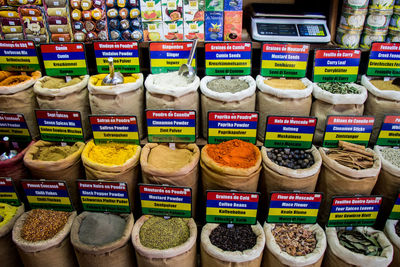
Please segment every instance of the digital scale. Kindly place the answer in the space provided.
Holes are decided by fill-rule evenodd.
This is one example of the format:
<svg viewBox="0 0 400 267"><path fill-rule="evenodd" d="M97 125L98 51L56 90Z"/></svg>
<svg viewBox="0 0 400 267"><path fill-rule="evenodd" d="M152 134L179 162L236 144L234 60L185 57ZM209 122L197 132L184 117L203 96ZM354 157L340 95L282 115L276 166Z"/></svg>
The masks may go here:
<svg viewBox="0 0 400 267"><path fill-rule="evenodd" d="M326 16L320 13L312 13L308 12L299 13L295 13L294 6L288 5L274 5L252 4L251 9L251 28L252 38L257 41L271 41L290 42L313 43L327 43L332 39L327 26Z"/></svg>

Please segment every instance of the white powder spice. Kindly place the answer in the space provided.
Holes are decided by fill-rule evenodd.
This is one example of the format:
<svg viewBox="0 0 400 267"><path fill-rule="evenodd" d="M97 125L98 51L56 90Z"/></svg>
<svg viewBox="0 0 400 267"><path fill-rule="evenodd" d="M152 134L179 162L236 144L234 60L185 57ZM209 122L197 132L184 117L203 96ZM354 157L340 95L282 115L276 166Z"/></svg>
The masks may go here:
<svg viewBox="0 0 400 267"><path fill-rule="evenodd" d="M187 85L191 83L189 83L186 77L179 75L177 71L176 72L172 72L166 73L155 74L153 80L153 84L158 87L161 87L165 89L171 89L188 86Z"/></svg>

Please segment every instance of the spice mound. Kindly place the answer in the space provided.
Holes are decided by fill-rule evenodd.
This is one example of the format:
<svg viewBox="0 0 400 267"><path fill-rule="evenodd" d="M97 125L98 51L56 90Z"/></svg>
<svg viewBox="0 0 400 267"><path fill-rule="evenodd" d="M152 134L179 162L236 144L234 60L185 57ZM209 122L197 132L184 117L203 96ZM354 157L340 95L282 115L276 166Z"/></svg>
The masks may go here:
<svg viewBox="0 0 400 267"><path fill-rule="evenodd" d="M172 89L186 86L190 83L186 77L179 75L177 71L176 72L162 73L154 75L153 82L154 85L166 89Z"/></svg>
<svg viewBox="0 0 400 267"><path fill-rule="evenodd" d="M235 139L229 141L223 142L219 144L211 144L207 146L207 154L216 162L224 166L239 168L248 168L253 167L256 163L258 158L259 152L257 148L253 144L240 140Z"/></svg>
<svg viewBox="0 0 400 267"><path fill-rule="evenodd" d="M312 153L305 150L299 149L282 148L278 148L267 152L268 158L276 164L285 167L293 169L299 169L310 168L314 163L314 159Z"/></svg>
<svg viewBox="0 0 400 267"><path fill-rule="evenodd" d="M97 213L92 212L87 214L82 221L79 230L79 237L80 241L86 244L99 246L111 243L121 238L124 232L126 224L125 220L119 216L111 214Z"/></svg>
<svg viewBox="0 0 400 267"><path fill-rule="evenodd" d="M58 211L39 209L33 209L28 215L23 225L21 232L21 237L28 241L34 242L46 240L53 238L57 233L63 229L68 220L70 213L68 212Z"/></svg>
<svg viewBox="0 0 400 267"><path fill-rule="evenodd" d="M4 71L0 71L0 81L2 81L7 78L13 75L13 74L12 72Z"/></svg>
<svg viewBox="0 0 400 267"><path fill-rule="evenodd" d="M272 232L276 242L282 250L292 256L304 256L311 253L315 250L317 242L316 238L313 232L307 229L303 226L299 224L276 224Z"/></svg>
<svg viewBox="0 0 400 267"><path fill-rule="evenodd" d="M400 236L400 221L398 221L395 226L395 231L398 236Z"/></svg>
<svg viewBox="0 0 400 267"><path fill-rule="evenodd" d="M185 166L191 162L193 158L193 154L190 150L186 149L181 149L177 148L174 150L170 148L166 145L160 145L150 150L148 158L148 163L156 168L161 169L178 170Z"/></svg>
<svg viewBox="0 0 400 267"><path fill-rule="evenodd" d="M0 228L6 224L15 216L18 209L18 207L15 207L5 203L0 203Z"/></svg>
<svg viewBox="0 0 400 267"><path fill-rule="evenodd" d="M317 83L317 84L320 88L333 94L360 94L361 92L355 87L350 84L345 83L333 82L327 82L325 83Z"/></svg>
<svg viewBox="0 0 400 267"><path fill-rule="evenodd" d="M0 86L11 86L19 84L24 82L32 78L26 75L16 75L14 76L10 76L6 78L0 82Z"/></svg>
<svg viewBox="0 0 400 267"><path fill-rule="evenodd" d="M64 159L71 155L79 150L79 145L80 144L76 143L74 145L70 146L71 145L63 146L53 146L39 147L38 151L33 155L33 159L35 160L48 161L56 161Z"/></svg>
<svg viewBox="0 0 400 267"><path fill-rule="evenodd" d="M364 146L350 143L349 142L339 141L339 148L332 148L328 151L326 153L328 157L342 165L356 170L367 169L372 167L374 163L374 154L366 150Z"/></svg>
<svg viewBox="0 0 400 267"><path fill-rule="evenodd" d="M188 226L186 220L181 218L175 218L165 219L161 217L152 217L145 221L142 226L139 235L141 244L146 247L160 250L172 248L180 245L187 241L190 235L190 231Z"/></svg>
<svg viewBox="0 0 400 267"><path fill-rule="evenodd" d="M300 80L298 79L282 78L270 78L264 80L264 84L277 89L297 90L302 90L308 87Z"/></svg>
<svg viewBox="0 0 400 267"><path fill-rule="evenodd" d="M227 80L223 78L219 78L221 79L214 79L207 83L207 87L212 90L216 92L222 93L226 92L235 93L242 91L248 88L249 84L245 81L240 79L233 79Z"/></svg>
<svg viewBox="0 0 400 267"><path fill-rule="evenodd" d="M226 224L220 224L214 229L212 231L209 237L212 244L217 247L225 251L239 251L241 252L252 248L256 245L257 237L253 231L250 225L236 225L229 229Z"/></svg>
<svg viewBox="0 0 400 267"><path fill-rule="evenodd" d="M97 74L99 75L92 76L90 79L90 83L96 86L104 86L103 81L103 79L108 75L106 74ZM124 74L124 84L131 83L135 83L140 77L140 75L138 74ZM108 86L110 85L105 85Z"/></svg>
<svg viewBox="0 0 400 267"><path fill-rule="evenodd" d="M380 256L382 252L383 248L381 246L378 242L376 236L367 234L368 233L362 233L358 231L354 230L348 231L344 230L340 230L337 234L340 244L351 251L355 253L362 254L368 256Z"/></svg>
<svg viewBox="0 0 400 267"><path fill-rule="evenodd" d="M79 77L75 77L69 81L68 82L63 78L46 77L46 79L43 84L42 87L45 88L54 89L58 89L70 86L75 85L81 82L82 80L83 79Z"/></svg>
<svg viewBox="0 0 400 267"><path fill-rule="evenodd" d="M383 158L388 161L392 164L399 168L400 168L400 149L385 147L380 151Z"/></svg>
<svg viewBox="0 0 400 267"><path fill-rule="evenodd" d="M121 165L134 156L138 147L137 145L131 145L115 143L108 143L104 144L94 145L88 153L88 158L97 163L108 165Z"/></svg>
<svg viewBox="0 0 400 267"><path fill-rule="evenodd" d="M375 80L370 80L371 83L377 88L381 90L387 90L400 91L400 85L394 80L384 81L386 80L375 79L377 80L373 79Z"/></svg>

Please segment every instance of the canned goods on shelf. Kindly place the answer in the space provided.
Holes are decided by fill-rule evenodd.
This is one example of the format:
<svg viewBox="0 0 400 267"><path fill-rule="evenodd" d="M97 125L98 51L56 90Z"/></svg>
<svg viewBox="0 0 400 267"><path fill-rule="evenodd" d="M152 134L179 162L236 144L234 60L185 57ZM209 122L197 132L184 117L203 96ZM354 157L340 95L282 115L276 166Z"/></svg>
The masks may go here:
<svg viewBox="0 0 400 267"><path fill-rule="evenodd" d="M361 35L362 31L356 30L350 30L344 29L339 27L338 29L337 27L336 37L336 41L341 47L348 48L358 48Z"/></svg>
<svg viewBox="0 0 400 267"><path fill-rule="evenodd" d="M375 32L371 32L367 30L366 30L362 33L360 41L360 47L366 49L370 49L373 42L383 42L385 41L386 33Z"/></svg>
<svg viewBox="0 0 400 267"><path fill-rule="evenodd" d="M344 0L343 3L343 8L357 10L363 10L367 11L369 0Z"/></svg>
<svg viewBox="0 0 400 267"><path fill-rule="evenodd" d="M362 30L363 28L366 16L366 12L362 11L363 12L357 11L353 11L349 9L343 9L340 20L339 25L340 28L351 30Z"/></svg>
<svg viewBox="0 0 400 267"><path fill-rule="evenodd" d="M394 6L394 0L370 0L369 3L369 7L370 9L387 10L392 10Z"/></svg>
<svg viewBox="0 0 400 267"><path fill-rule="evenodd" d="M392 14L393 14L393 10L380 10L370 9L367 15L365 22L364 29L366 29L372 32L387 32Z"/></svg>
<svg viewBox="0 0 400 267"><path fill-rule="evenodd" d="M385 42L400 42L400 31L396 30L390 30L389 28L388 34L386 36Z"/></svg>

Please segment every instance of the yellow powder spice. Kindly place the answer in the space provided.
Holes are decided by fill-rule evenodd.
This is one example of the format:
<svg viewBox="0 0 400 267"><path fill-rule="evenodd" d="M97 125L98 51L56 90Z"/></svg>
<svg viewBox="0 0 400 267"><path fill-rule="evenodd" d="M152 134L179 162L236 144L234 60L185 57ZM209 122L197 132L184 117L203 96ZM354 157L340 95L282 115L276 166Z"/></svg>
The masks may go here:
<svg viewBox="0 0 400 267"><path fill-rule="evenodd" d="M278 89L297 90L302 90L306 88L306 86L301 80L297 79L291 79L285 78L287 79L276 78L273 78L269 79L265 79L264 82L267 85L274 88Z"/></svg>
<svg viewBox="0 0 400 267"><path fill-rule="evenodd" d="M88 154L88 158L97 163L108 165L121 165L134 156L139 146L135 145L112 143L107 143L105 144L94 145Z"/></svg>
<svg viewBox="0 0 400 267"><path fill-rule="evenodd" d="M165 169L174 171L180 169L190 163L193 159L193 152L187 149L181 149L177 148L173 150L166 145L159 145L151 150L148 157L148 163L153 166L159 169Z"/></svg>
<svg viewBox="0 0 400 267"><path fill-rule="evenodd" d="M102 82L104 78L105 78L107 74L100 74L90 77L90 83L96 86L103 86ZM135 83L140 77L140 75L138 74L124 74L124 84L129 83Z"/></svg>
<svg viewBox="0 0 400 267"><path fill-rule="evenodd" d="M80 144L76 143L74 145L70 146L71 145L63 146L53 146L39 147L38 151L33 155L33 159L35 160L50 161L56 161L64 159L71 155L79 150L79 145Z"/></svg>
<svg viewBox="0 0 400 267"><path fill-rule="evenodd" d="M387 90L400 91L400 86L396 84L393 83L394 80L384 81L386 80L382 80L376 79L378 80L370 80L371 83L377 88L381 90Z"/></svg>
<svg viewBox="0 0 400 267"><path fill-rule="evenodd" d="M6 224L15 216L18 209L18 207L15 207L8 204L2 203L0 203L0 228Z"/></svg>

